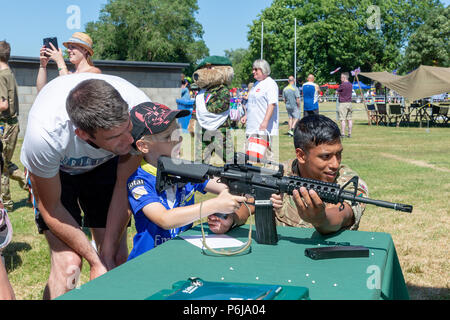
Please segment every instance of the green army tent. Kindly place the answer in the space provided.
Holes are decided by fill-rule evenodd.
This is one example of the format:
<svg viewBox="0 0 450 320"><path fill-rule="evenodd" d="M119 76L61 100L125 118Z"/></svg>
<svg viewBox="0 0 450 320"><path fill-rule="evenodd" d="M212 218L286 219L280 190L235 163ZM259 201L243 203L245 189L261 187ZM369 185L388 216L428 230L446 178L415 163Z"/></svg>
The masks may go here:
<svg viewBox="0 0 450 320"><path fill-rule="evenodd" d="M409 74L404 76L398 76L385 71L381 72L361 72L360 75L379 82L389 89L393 90L402 96L411 101L420 99L443 93L450 92L450 68L436 67L421 65L420 67Z"/></svg>

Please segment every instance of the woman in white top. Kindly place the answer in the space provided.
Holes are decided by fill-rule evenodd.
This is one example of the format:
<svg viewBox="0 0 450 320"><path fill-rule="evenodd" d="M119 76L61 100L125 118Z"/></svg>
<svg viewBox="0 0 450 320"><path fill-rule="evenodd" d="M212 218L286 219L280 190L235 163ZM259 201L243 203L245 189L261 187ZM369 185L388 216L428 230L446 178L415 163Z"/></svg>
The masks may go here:
<svg viewBox="0 0 450 320"><path fill-rule="evenodd" d="M96 73L100 74L101 70L97 68L93 65L92 58L94 52L92 48L93 42L91 38L85 33L79 32L75 32L69 40L63 44L68 50L70 62L75 65L75 73L84 73L82 72ZM57 64L58 70L60 76L70 74L70 73L65 63L61 48L57 49L50 42L51 49L43 46L40 51L40 66L37 78L36 86L38 92L47 84L47 65L50 59L54 60Z"/></svg>
<svg viewBox="0 0 450 320"><path fill-rule="evenodd" d="M278 86L274 80L270 76L271 71L269 63L262 59L258 59L253 64L253 75L256 81L254 85L249 93L247 107L247 113L241 120L242 124L246 124L246 134L265 134L267 131L271 136L278 135Z"/></svg>

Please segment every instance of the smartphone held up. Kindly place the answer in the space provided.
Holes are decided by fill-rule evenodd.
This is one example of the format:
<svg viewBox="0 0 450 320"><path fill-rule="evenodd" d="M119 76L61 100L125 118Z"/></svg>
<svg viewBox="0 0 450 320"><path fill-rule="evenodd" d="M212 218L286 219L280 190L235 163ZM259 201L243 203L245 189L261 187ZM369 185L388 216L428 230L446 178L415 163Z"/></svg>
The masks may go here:
<svg viewBox="0 0 450 320"><path fill-rule="evenodd" d="M52 43L56 50L59 50L57 38L55 37L48 37L43 39L43 45L46 47L44 48L53 49L51 45Z"/></svg>

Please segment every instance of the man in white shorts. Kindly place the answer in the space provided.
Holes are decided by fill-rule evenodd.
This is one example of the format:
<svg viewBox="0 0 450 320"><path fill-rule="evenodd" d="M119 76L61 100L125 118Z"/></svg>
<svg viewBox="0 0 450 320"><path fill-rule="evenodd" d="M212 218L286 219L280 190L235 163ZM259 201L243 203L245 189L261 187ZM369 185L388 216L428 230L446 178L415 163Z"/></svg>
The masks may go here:
<svg viewBox="0 0 450 320"><path fill-rule="evenodd" d="M339 118L341 122L341 137L345 137L346 125L346 121L348 124L348 133L347 137L350 138L352 131L352 84L348 80L350 75L346 72L341 74L341 84L337 90L339 97Z"/></svg>

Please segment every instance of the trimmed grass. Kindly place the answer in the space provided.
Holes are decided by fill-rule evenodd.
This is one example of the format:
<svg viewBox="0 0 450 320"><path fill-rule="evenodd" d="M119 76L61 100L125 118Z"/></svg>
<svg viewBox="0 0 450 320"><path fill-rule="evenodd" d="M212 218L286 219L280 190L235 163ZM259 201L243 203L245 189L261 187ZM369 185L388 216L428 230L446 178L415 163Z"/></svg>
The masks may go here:
<svg viewBox="0 0 450 320"><path fill-rule="evenodd" d="M368 126L366 114L362 105L355 105L353 117L355 122L351 139L344 139L343 162L355 170L368 185L371 198L414 205L413 214L403 213L368 205L360 224L360 230L367 231L385 232L392 235L411 299L450 299L449 263L450 257L448 248L450 228L450 127L433 128ZM27 193L19 188L17 183L11 181L11 191L16 205L10 215L14 230L13 241L4 252L9 277L18 299L41 299L49 271L49 252L45 238L37 233L32 208L26 203ZM279 160L284 161L295 156L292 139L285 134L288 129L285 123L287 116L283 105L280 105L280 121ZM336 120L335 103L321 103L320 112ZM81 278L81 284L89 280L89 267L85 262ZM19 156L21 145L19 141L13 161L21 168ZM133 226L128 233L128 243L130 250L135 230ZM211 197L211 195L197 195L197 202Z"/></svg>

